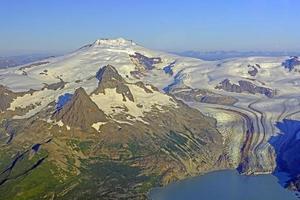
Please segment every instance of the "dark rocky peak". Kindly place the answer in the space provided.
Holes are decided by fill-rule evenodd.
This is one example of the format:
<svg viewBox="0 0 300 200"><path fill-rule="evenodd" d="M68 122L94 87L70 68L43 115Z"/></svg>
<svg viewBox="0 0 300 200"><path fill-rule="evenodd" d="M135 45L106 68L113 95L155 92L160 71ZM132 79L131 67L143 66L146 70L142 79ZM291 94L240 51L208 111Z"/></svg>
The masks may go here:
<svg viewBox="0 0 300 200"><path fill-rule="evenodd" d="M97 72L96 77L100 82L103 81L117 80L121 82L125 82L121 75L118 72L112 65L107 65L103 67Z"/></svg>
<svg viewBox="0 0 300 200"><path fill-rule="evenodd" d="M96 76L99 81L97 89L92 93L97 94L101 93L105 94L105 89L110 88L110 89L114 89L115 88L117 93L122 94L123 98L123 101L126 101L128 98L130 101L134 101L133 95L132 94L126 82L114 67L110 65L108 65L103 67L97 72Z"/></svg>
<svg viewBox="0 0 300 200"><path fill-rule="evenodd" d="M53 117L56 121L60 121L60 120L66 125L73 127L78 127L82 129L86 129L91 128L92 124L99 122L103 122L107 121L107 118L103 111L99 109L97 105L91 100L89 96L83 88L78 88L75 92L70 101L65 104L62 108L54 113Z"/></svg>

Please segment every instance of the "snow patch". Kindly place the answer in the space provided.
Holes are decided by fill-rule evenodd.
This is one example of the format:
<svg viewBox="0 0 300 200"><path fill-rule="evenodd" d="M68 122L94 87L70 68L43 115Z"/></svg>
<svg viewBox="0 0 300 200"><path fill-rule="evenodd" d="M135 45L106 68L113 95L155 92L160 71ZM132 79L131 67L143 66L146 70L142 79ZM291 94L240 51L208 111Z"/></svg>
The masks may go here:
<svg viewBox="0 0 300 200"><path fill-rule="evenodd" d="M131 115L136 120L144 122L142 118L145 112L151 112L155 108L162 110L162 106L176 106L176 103L171 100L172 98L159 92L153 91L153 93L146 93L143 88L132 84L127 84L134 97L134 102L128 100L123 102L123 96L115 91L117 89L108 89L110 88L105 89L105 94L101 93L96 95L94 94L90 97L104 113L110 116L117 115L123 113Z"/></svg>
<svg viewBox="0 0 300 200"><path fill-rule="evenodd" d="M106 122L99 122L92 124L92 129L93 127L96 131L101 132L99 130L102 125L106 124Z"/></svg>
<svg viewBox="0 0 300 200"><path fill-rule="evenodd" d="M61 120L57 122L54 124L60 126L58 127L63 127L64 125L64 124Z"/></svg>

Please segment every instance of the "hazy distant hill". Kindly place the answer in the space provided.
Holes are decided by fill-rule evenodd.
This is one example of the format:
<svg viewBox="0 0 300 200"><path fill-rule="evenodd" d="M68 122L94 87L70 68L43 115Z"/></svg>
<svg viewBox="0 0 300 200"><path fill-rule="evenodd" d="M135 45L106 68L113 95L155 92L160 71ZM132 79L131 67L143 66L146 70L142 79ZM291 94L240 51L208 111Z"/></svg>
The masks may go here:
<svg viewBox="0 0 300 200"><path fill-rule="evenodd" d="M47 58L52 57L51 55L47 54L30 54L26 55L10 56L0 56L0 68L7 68L16 66L21 65L22 65L33 62L43 59Z"/></svg>

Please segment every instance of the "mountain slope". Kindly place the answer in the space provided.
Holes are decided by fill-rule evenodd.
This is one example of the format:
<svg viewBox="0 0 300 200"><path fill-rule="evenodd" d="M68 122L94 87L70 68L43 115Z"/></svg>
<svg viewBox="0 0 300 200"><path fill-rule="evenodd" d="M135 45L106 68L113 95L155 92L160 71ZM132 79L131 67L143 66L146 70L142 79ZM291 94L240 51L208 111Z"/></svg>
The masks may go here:
<svg viewBox="0 0 300 200"><path fill-rule="evenodd" d="M216 128L215 119L204 116L197 110L191 108L171 96L162 93L153 86L142 82L130 83L125 80L113 65L108 65L94 71L94 75L90 74L95 85L85 88L80 87L82 82L68 83L63 87L52 89L45 88L35 91L30 94L25 92L14 100L6 111L0 114L0 118L3 124L1 138L2 151L1 156L5 160L1 163L0 188L1 195L6 199L14 199L21 190L22 198L38 199L42 196L46 199L80 199L84 198L93 199L97 198L106 199L147 199L146 193L153 187L163 185L188 176L192 176L215 169L222 169L230 166L223 149L223 138ZM14 116L6 121L8 115ZM18 191L13 189L18 186Z"/></svg>

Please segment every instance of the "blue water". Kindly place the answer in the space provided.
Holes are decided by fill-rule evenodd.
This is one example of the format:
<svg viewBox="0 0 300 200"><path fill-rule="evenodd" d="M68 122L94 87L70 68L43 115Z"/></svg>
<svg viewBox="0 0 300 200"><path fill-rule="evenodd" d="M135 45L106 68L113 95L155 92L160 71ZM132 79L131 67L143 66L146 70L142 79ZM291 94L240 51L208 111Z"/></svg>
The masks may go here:
<svg viewBox="0 0 300 200"><path fill-rule="evenodd" d="M171 184L166 187L153 189L149 195L151 199L156 200L298 200L295 194L285 189L278 184L276 177L269 175L247 176L240 175L234 170L225 170L223 171L213 172L205 175L181 181Z"/></svg>

